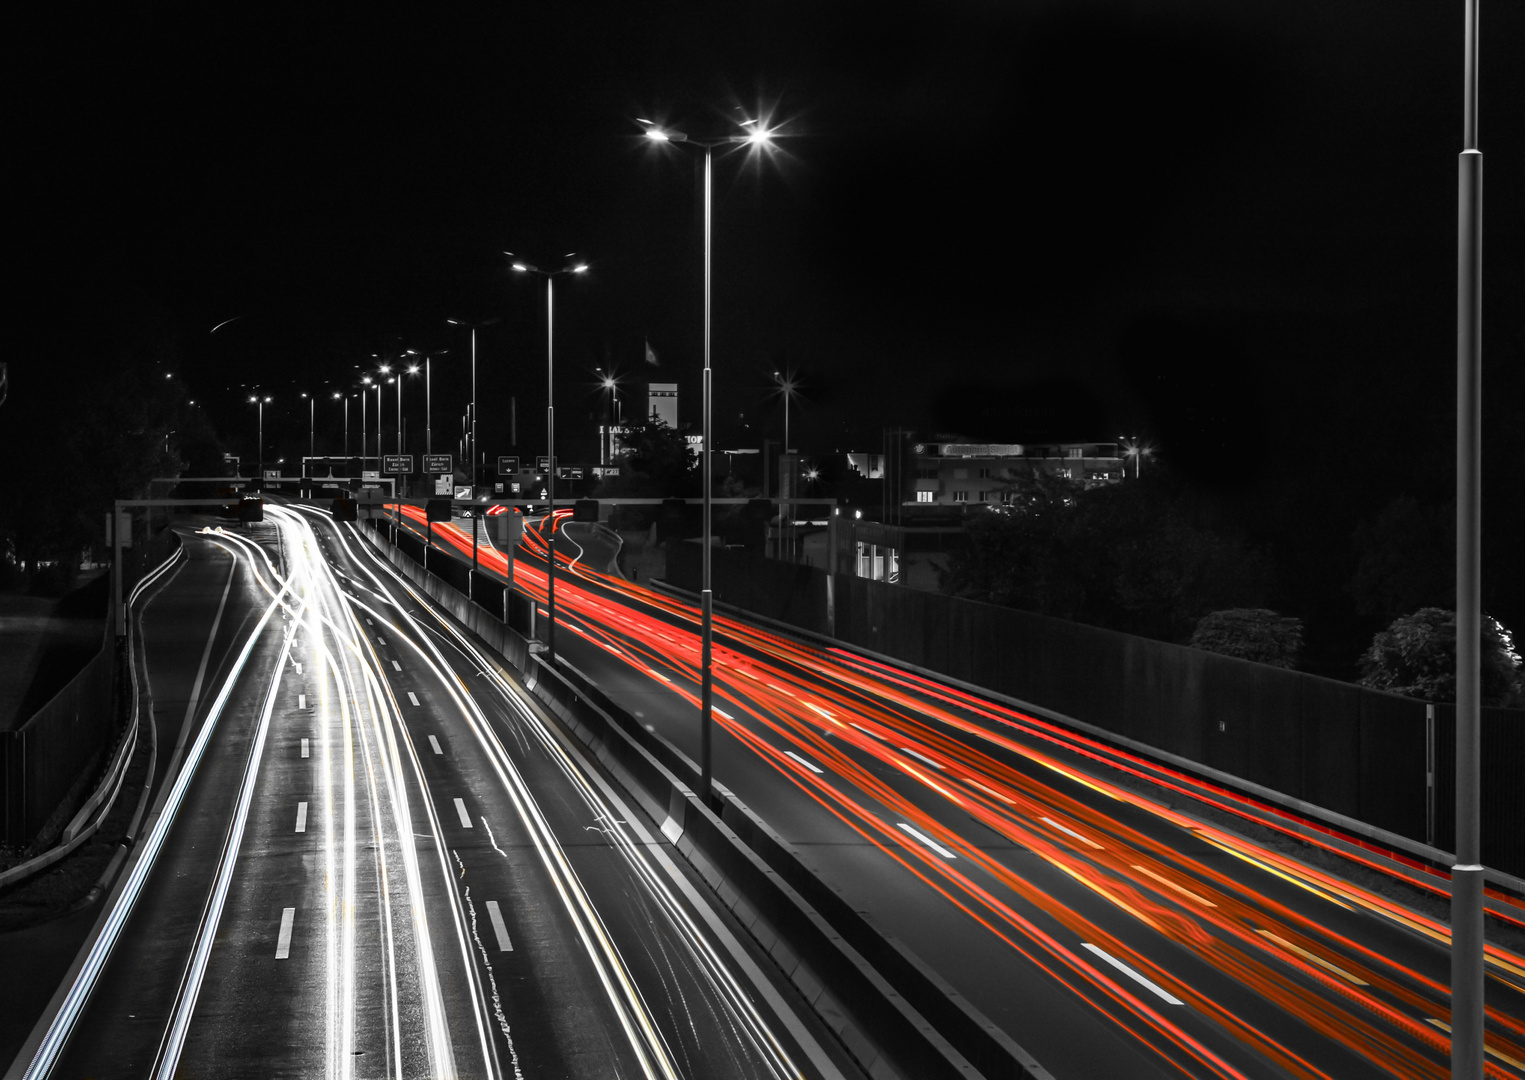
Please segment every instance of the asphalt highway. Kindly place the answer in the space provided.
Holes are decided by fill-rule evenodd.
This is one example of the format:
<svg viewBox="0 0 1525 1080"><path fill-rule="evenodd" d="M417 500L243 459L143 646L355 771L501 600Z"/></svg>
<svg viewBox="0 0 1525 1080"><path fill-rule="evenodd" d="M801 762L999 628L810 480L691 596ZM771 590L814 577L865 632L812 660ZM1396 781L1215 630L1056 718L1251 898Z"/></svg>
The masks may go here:
<svg viewBox="0 0 1525 1080"><path fill-rule="evenodd" d="M357 538L324 515L270 505L254 530L207 530L187 539L191 568L165 588L144 641L160 726L164 783L85 963L67 991L25 1075L69 1077L854 1077L848 1057L657 832L543 715Z"/></svg>
<svg viewBox="0 0 1525 1080"><path fill-rule="evenodd" d="M1185 794L1221 813L1238 814L1246 801L991 701L844 651L819 649L732 618L717 617L715 777L800 850L813 869L919 955L1056 1077L1443 1077L1448 1075L1448 927L1401 899L1406 890L1374 890L1195 814L1172 809L1163 793ZM558 532L557 651L654 731L697 759L698 617L692 606L611 575L611 552L596 530L567 525ZM1515 949L1489 944L1487 1068L1496 1077L1525 1075L1525 961ZM516 553L515 586L545 602L543 518ZM1494 926L1517 943L1525 916L1516 899L1494 896ZM436 525L439 546L470 552L469 532ZM1373 855L1363 868L1400 876L1394 863ZM492 551L482 564L492 570L505 556Z"/></svg>

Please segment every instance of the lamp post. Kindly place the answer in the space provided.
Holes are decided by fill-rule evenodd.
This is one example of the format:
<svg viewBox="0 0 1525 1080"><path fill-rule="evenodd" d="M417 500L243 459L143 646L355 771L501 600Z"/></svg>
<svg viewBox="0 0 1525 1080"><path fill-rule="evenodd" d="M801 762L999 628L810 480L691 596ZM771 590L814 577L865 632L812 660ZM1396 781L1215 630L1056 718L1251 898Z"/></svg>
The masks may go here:
<svg viewBox="0 0 1525 1080"><path fill-rule="evenodd" d="M368 440L368 426L367 422L368 404L366 393L372 380L369 376L363 376L359 394L362 405L361 430L361 448L360 462L362 475L367 458Z"/></svg>
<svg viewBox="0 0 1525 1080"><path fill-rule="evenodd" d="M1484 1070L1484 978L1483 870L1480 846L1480 637L1481 305L1483 161L1478 142L1479 0L1466 0L1464 50L1464 146L1458 158L1457 412L1456 585L1456 767L1455 858L1452 875L1451 1024L1451 1074L1459 1080L1481 1080Z"/></svg>
<svg viewBox="0 0 1525 1080"><path fill-rule="evenodd" d="M555 573L555 484L556 464L554 434L554 359L553 346L554 324L554 279L562 275L583 273L588 269L585 263L570 264L557 271L543 271L533 265L516 260L511 266L516 272L537 275L546 280L547 348L547 439L548 455L547 486L548 506L546 538L547 546L548 613L547 652L553 664L555 660L555 598L554 593ZM512 258L512 252L504 252Z"/></svg>
<svg viewBox="0 0 1525 1080"><path fill-rule="evenodd" d="M772 133L764 123L752 119L741 123L745 133L712 140L695 140L680 131L665 128L646 120L640 120L646 137L655 142L695 146L703 150L703 212L704 218L703 269L704 289L702 415L702 481L703 503L701 617L701 730L700 747L701 797L708 799L712 794L712 759L713 693L712 651L713 636L711 560L712 499L712 379L711 356L712 171L714 148L739 144L763 147L771 143Z"/></svg>
<svg viewBox="0 0 1525 1080"><path fill-rule="evenodd" d="M344 467L348 472L348 410L349 396L336 391L332 393L333 400L342 400L343 410L343 459L345 463Z"/></svg>
<svg viewBox="0 0 1525 1080"><path fill-rule="evenodd" d="M791 455L789 433L789 416L790 402L798 385L793 376L774 371L773 378L780 388L784 401L784 429L783 462L780 467L780 504L781 512L788 513L789 519L784 529L784 534L787 538L790 560L793 561L793 524L792 505L796 475L795 462ZM784 463L788 463L789 475L787 494L784 484Z"/></svg>
<svg viewBox="0 0 1525 1080"><path fill-rule="evenodd" d="M309 403L309 451L308 460L302 473L307 476L307 470L312 468L312 461L315 456L315 397L305 392L301 392L300 397L307 399Z"/></svg>
<svg viewBox="0 0 1525 1080"><path fill-rule="evenodd" d="M471 395L468 430L466 442L469 464L466 477L472 486L474 498L477 472L478 440L476 359L477 355L477 330L481 327L495 324L499 321L496 317L475 323L451 318L446 320L448 324L469 329L471 333Z"/></svg>
<svg viewBox="0 0 1525 1080"><path fill-rule="evenodd" d="M608 393L608 402L604 436L600 441L600 465L605 466L612 464L613 454L613 433L616 422L617 380L611 373L604 372L602 368L596 368L601 377L601 385Z"/></svg>
<svg viewBox="0 0 1525 1080"><path fill-rule="evenodd" d="M256 403L258 411L257 428L257 462L258 474L262 488L263 478L263 404L273 401L272 396L262 396L255 394L248 399L250 403Z"/></svg>

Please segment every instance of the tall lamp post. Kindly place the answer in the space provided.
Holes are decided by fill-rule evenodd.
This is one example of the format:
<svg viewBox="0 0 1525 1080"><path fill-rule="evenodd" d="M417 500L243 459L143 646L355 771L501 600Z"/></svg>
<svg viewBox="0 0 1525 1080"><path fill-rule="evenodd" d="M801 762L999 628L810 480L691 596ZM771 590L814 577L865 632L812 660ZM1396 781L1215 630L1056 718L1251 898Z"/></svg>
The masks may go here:
<svg viewBox="0 0 1525 1080"><path fill-rule="evenodd" d="M360 431L361 442L360 467L363 475L367 459L368 441L368 425L367 421L368 405L368 399L366 395L371 380L369 376L363 376L358 395L362 405L362 413Z"/></svg>
<svg viewBox="0 0 1525 1080"><path fill-rule="evenodd" d="M471 397L467 438L467 453L469 464L467 471L468 482L472 485L474 499L477 473L478 441L476 356L477 358L477 329L499 322L497 318L473 322L451 318L446 320L448 324L469 329L471 333L470 343L471 355Z"/></svg>
<svg viewBox="0 0 1525 1080"><path fill-rule="evenodd" d="M1456 758L1455 864L1452 868L1451 1074L1459 1080L1480 1080L1484 1072L1484 977L1483 871L1480 846L1480 674L1481 268L1483 161L1478 142L1479 1L1465 0L1464 143L1458 162L1456 613Z"/></svg>
<svg viewBox="0 0 1525 1080"><path fill-rule="evenodd" d="M713 789L711 760L713 697L712 647L713 637L711 562L712 496L712 452L711 284L712 242L712 157L715 148L741 144L762 147L769 145L773 134L763 122L752 120L742 122L743 133L713 140L697 140L680 131L666 128L646 120L637 120L643 125L645 136L655 142L699 147L703 152L703 205L704 217L703 272L704 284L702 422L702 481L703 503L701 621L701 721L700 760L702 797L709 799Z"/></svg>
<svg viewBox="0 0 1525 1080"><path fill-rule="evenodd" d="M348 449L348 409L349 399L348 395L335 391L332 395L333 400L342 400L343 414L343 453L344 467L347 473L349 468Z"/></svg>
<svg viewBox="0 0 1525 1080"><path fill-rule="evenodd" d="M315 397L305 392L301 392L299 396L309 401L309 452L307 464L304 466L303 475L307 476L307 470L313 468L312 462L315 457Z"/></svg>
<svg viewBox="0 0 1525 1080"><path fill-rule="evenodd" d="M555 597L554 593L555 573L555 484L556 464L554 434L554 358L553 347L554 325L554 281L557 276L581 274L588 269L585 263L569 264L558 271L544 271L530 264L517 260L511 264L516 272L537 275L546 280L547 348L547 443L549 460L547 473L548 527L546 531L548 576L548 609L547 652L553 664L555 660ZM514 253L504 252L512 258Z"/></svg>
<svg viewBox="0 0 1525 1080"><path fill-rule="evenodd" d="M617 393L617 381L613 374L604 372L602 368L596 368L601 378L601 385L608 395L606 422L604 426L604 436L600 441L600 465L605 466L611 465L614 457L614 430L616 425Z"/></svg>
<svg viewBox="0 0 1525 1080"><path fill-rule="evenodd" d="M272 401L272 397L255 394L248 399L250 403L256 403L258 411L257 428L257 460L258 476L262 486L264 477L263 462L263 405Z"/></svg>
<svg viewBox="0 0 1525 1080"><path fill-rule="evenodd" d="M782 462L780 468L780 504L781 512L789 514L789 518L784 533L788 540L790 561L793 561L793 510L792 503L797 476L794 459L791 455L789 433L789 416L790 402L796 391L798 384L792 375L785 375L775 370L772 376L780 388L784 401L784 431L783 462L789 465L789 477L786 496L784 482L784 468Z"/></svg>

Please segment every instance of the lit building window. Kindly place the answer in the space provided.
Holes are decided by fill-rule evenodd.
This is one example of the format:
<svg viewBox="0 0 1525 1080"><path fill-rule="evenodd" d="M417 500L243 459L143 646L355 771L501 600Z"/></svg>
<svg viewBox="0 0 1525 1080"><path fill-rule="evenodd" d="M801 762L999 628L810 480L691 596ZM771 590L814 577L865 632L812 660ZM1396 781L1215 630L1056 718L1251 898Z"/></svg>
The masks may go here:
<svg viewBox="0 0 1525 1080"><path fill-rule="evenodd" d="M916 491L916 501L919 503L932 503L934 500L934 493L930 491Z"/></svg>

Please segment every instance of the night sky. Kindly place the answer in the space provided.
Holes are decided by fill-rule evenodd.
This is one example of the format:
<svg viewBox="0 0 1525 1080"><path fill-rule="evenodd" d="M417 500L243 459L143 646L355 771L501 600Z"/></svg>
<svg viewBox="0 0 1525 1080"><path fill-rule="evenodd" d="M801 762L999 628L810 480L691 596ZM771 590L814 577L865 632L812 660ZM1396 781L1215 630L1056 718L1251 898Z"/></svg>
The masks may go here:
<svg viewBox="0 0 1525 1080"><path fill-rule="evenodd" d="M211 5L190 13L52 7L12 33L11 230L18 268L9 408L146 349L173 367L232 443L253 441L246 383L292 403L298 391L348 387L373 353L404 347L454 350L435 370L436 432L460 423L466 338L443 320L500 317L481 342L484 450L498 452L513 394L526 450L543 437L544 336L542 287L507 272L506 248L548 267L575 249L594 271L558 288L558 431L588 424L599 403L592 368L677 380L696 427L700 349L700 250L693 157L640 139L637 115L722 135L740 115L768 115L781 132L778 153L761 162L738 153L717 160L714 355L719 443L750 446L782 427L769 373L794 368L803 380L794 440L805 452L877 448L888 425L1005 441L1145 435L1202 486L1278 511L1299 487L1328 487L1294 512L1368 514L1410 487L1445 492L1454 454L1456 155L1461 148L1462 4L1328 0L1013 3L544 5L334 14ZM1484 359L1490 504L1520 498L1525 302L1525 5L1501 2L1484 8L1481 131L1487 166ZM305 437L306 413L270 407L273 437ZM643 364L648 339L661 366Z"/></svg>

